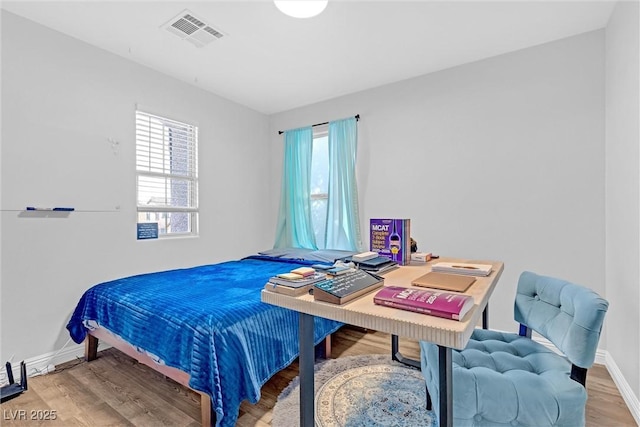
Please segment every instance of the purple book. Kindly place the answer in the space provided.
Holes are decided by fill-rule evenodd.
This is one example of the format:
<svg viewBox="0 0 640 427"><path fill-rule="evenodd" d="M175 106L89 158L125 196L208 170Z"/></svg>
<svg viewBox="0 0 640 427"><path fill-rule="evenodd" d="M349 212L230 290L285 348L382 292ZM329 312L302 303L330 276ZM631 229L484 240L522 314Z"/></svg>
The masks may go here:
<svg viewBox="0 0 640 427"><path fill-rule="evenodd" d="M474 305L474 301L472 297L467 295L450 293L426 289L418 289L395 286L387 286L378 291L374 297L374 303L380 305L427 314L448 319L459 320L463 319L467 313Z"/></svg>
<svg viewBox="0 0 640 427"><path fill-rule="evenodd" d="M370 251L373 251L396 262L401 265L407 265L410 261L410 219L370 219Z"/></svg>

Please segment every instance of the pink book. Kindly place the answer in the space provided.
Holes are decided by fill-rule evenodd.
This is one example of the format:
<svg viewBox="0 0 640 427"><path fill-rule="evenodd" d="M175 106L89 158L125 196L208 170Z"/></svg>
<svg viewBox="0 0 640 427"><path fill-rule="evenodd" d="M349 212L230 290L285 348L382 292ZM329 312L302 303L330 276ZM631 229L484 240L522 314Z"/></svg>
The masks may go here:
<svg viewBox="0 0 640 427"><path fill-rule="evenodd" d="M427 289L418 289L395 286L386 286L376 293L374 297L374 303L380 305L427 314L439 317L456 320L461 320L474 305L474 301L472 297L468 295L450 293Z"/></svg>

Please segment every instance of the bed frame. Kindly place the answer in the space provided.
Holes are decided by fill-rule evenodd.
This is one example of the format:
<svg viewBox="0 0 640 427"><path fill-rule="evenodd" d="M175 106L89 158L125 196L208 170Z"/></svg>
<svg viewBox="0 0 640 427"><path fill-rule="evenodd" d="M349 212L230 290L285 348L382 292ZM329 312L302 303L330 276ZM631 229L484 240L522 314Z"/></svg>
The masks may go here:
<svg viewBox="0 0 640 427"><path fill-rule="evenodd" d="M85 339L85 360L89 362L96 359L99 340L101 340L143 364L147 366L195 392L200 395L201 415L201 422L203 427L215 425L215 412L212 413L211 406L211 400L209 395L193 389L189 385L190 375L179 369L165 365L159 364L153 360L146 354L140 352L131 345L118 337L105 328L100 327L89 331ZM323 349L325 358L330 358L331 354L331 335L328 335L323 342L319 346Z"/></svg>

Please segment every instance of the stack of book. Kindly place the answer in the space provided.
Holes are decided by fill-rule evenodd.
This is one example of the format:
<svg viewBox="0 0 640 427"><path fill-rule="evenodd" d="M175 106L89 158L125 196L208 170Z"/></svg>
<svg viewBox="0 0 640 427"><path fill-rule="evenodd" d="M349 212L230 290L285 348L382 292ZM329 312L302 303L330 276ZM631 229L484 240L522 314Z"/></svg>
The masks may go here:
<svg viewBox="0 0 640 427"><path fill-rule="evenodd" d="M432 271L436 272L457 274L473 276L488 276L491 272L493 266L486 264L455 263L447 262L440 262L432 265Z"/></svg>
<svg viewBox="0 0 640 427"><path fill-rule="evenodd" d="M384 256L401 265L409 265L411 258L410 219L370 219L370 251L377 252L380 256Z"/></svg>
<svg viewBox="0 0 640 427"><path fill-rule="evenodd" d="M288 273L284 273L271 277L264 288L270 291L293 296L301 295L309 292L317 282L318 283L328 280L325 272L317 272L315 269L307 267L301 267Z"/></svg>
<svg viewBox="0 0 640 427"><path fill-rule="evenodd" d="M371 273L379 275L391 270L398 268L399 264L397 262L393 261L386 257L382 256L377 256L373 258L362 261L357 261L352 257L348 257L343 260L345 262L351 262L355 265L357 269L363 270Z"/></svg>

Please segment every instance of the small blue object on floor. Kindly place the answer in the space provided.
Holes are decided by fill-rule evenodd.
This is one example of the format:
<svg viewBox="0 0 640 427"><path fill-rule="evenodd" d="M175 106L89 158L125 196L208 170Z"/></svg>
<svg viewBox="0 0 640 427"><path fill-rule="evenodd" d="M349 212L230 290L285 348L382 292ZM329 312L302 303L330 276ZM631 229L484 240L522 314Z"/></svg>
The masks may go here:
<svg viewBox="0 0 640 427"><path fill-rule="evenodd" d="M561 280L524 271L519 280L514 309L514 319L521 324L520 334L512 334L476 329L464 351L452 351L453 367L453 425L458 426L577 426L585 424L585 408L587 397L585 386L587 369L593 364L608 302L589 289ZM439 402L438 361L438 346L421 341L422 372L427 384L427 390L432 402ZM535 331L553 343L565 356L560 355L531 339L531 330ZM434 405L434 414L438 416L438 405Z"/></svg>

